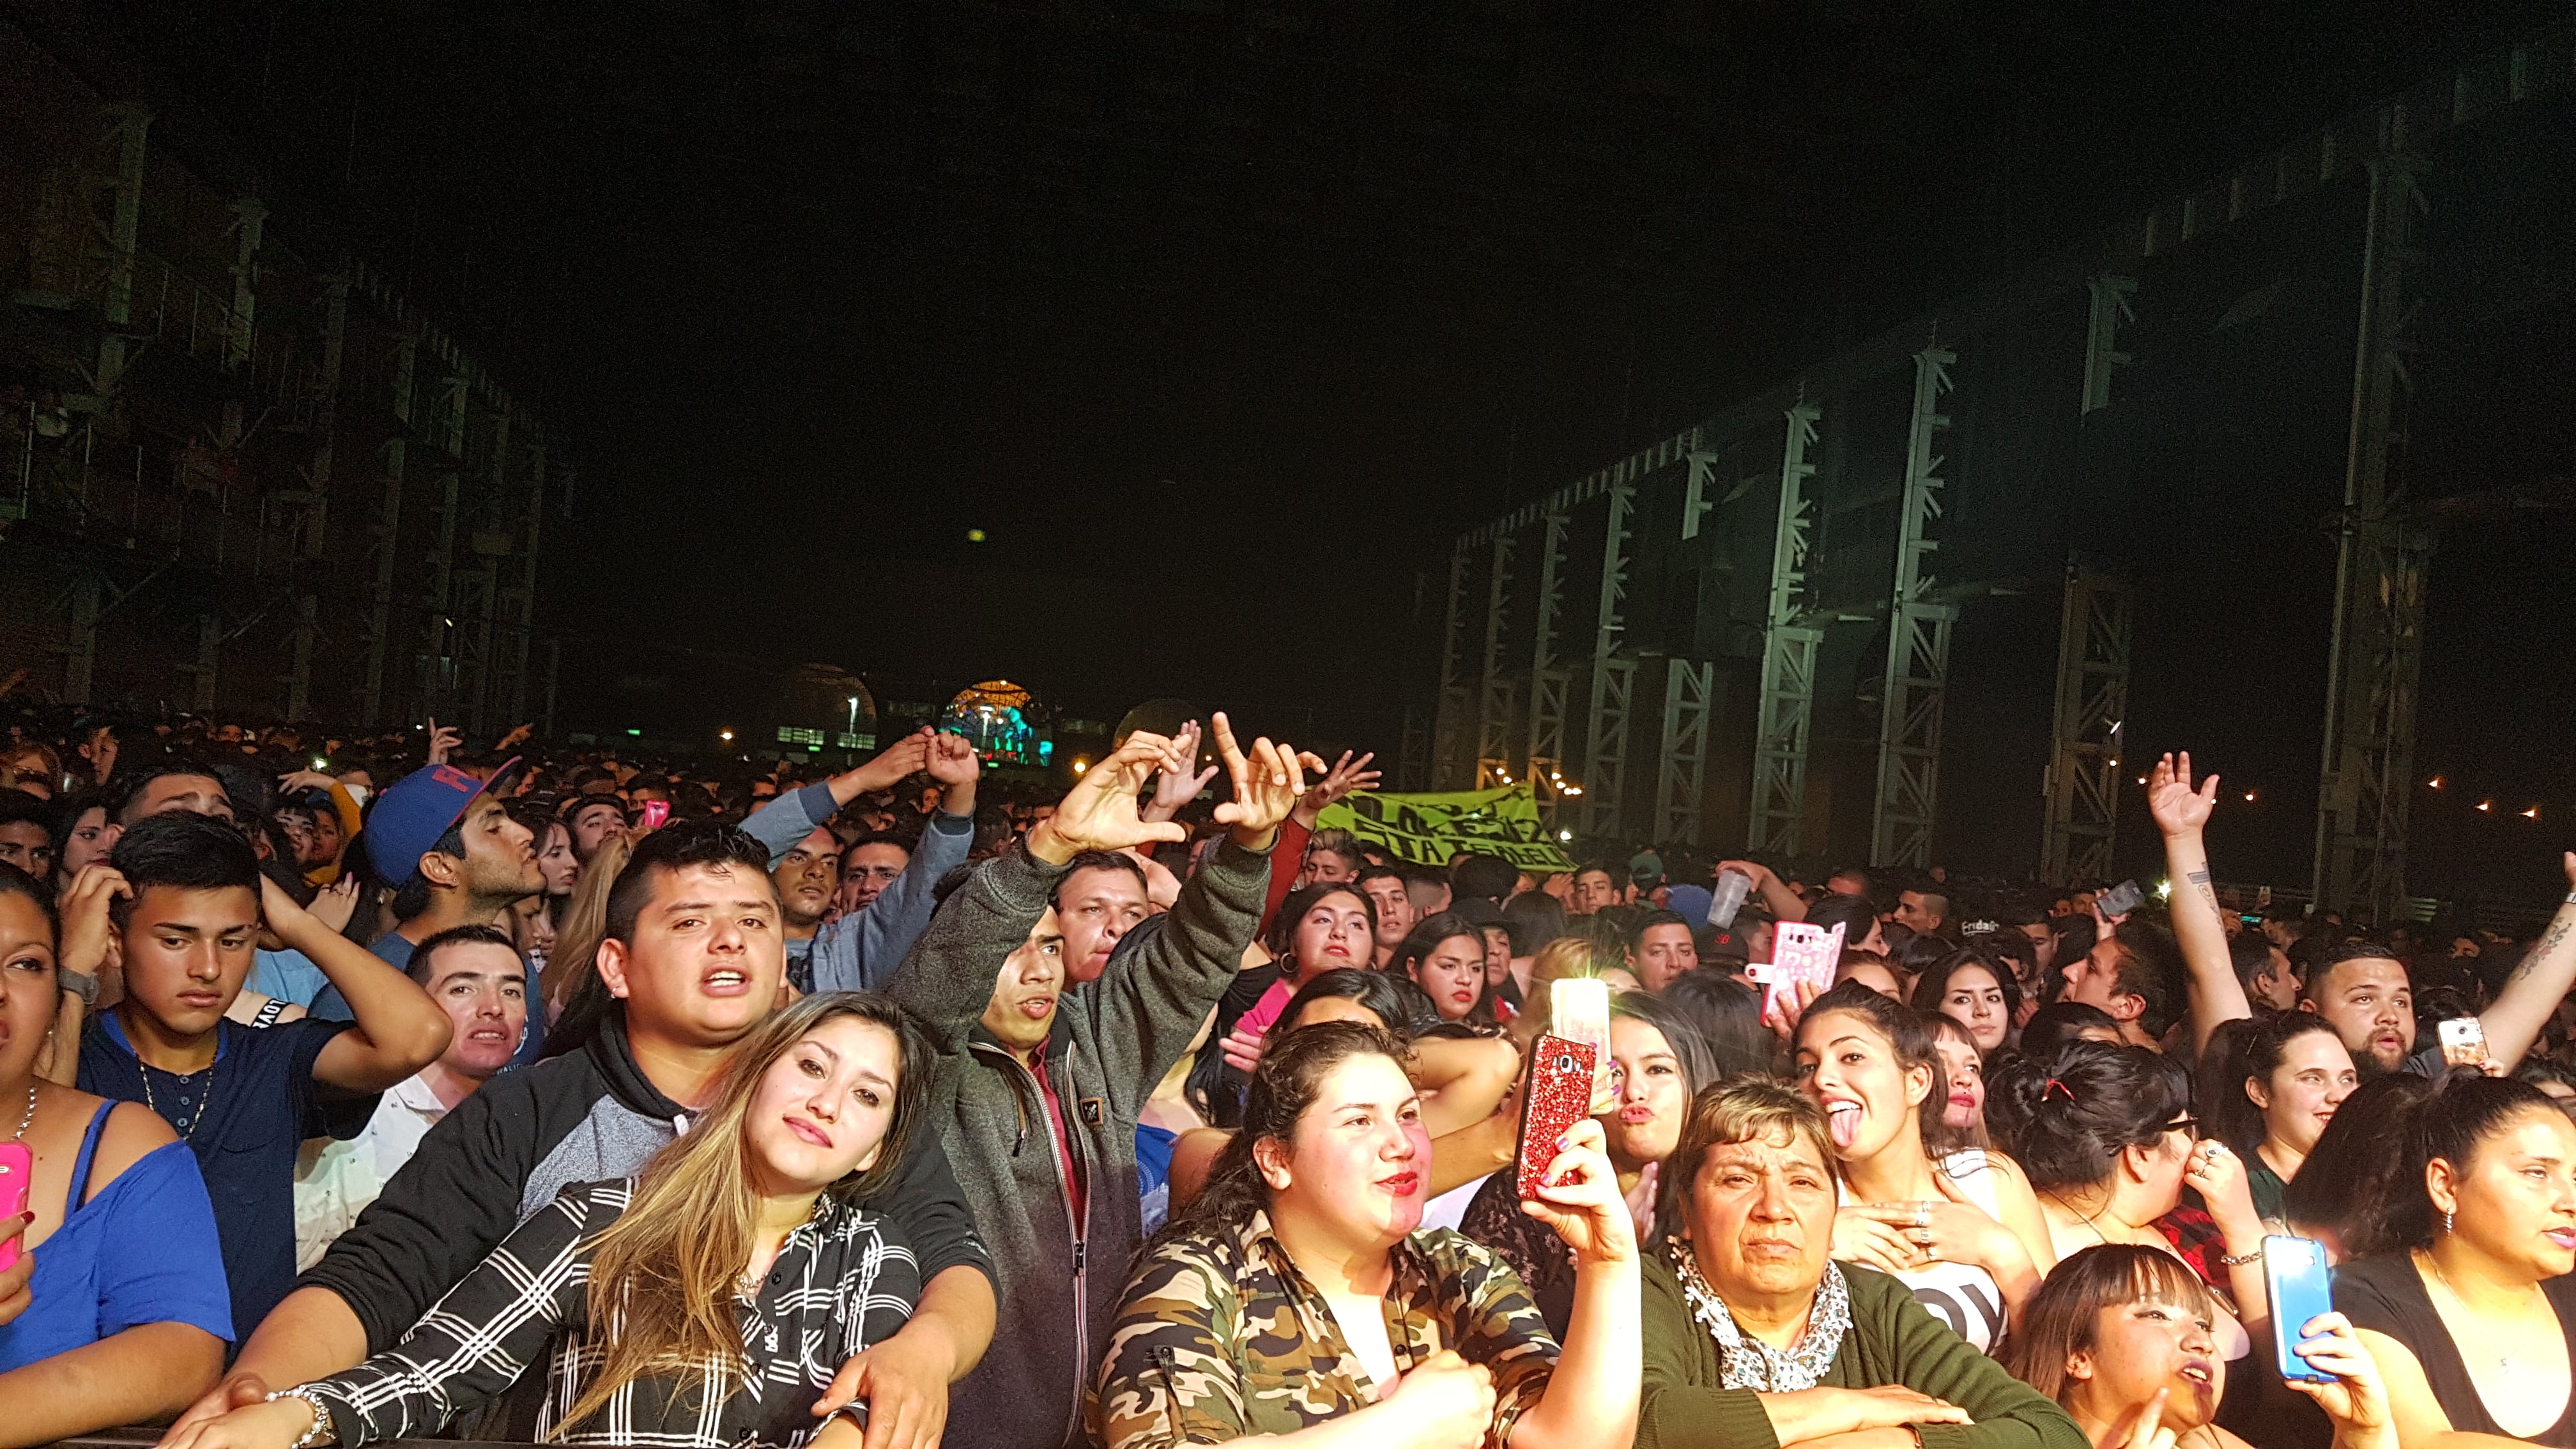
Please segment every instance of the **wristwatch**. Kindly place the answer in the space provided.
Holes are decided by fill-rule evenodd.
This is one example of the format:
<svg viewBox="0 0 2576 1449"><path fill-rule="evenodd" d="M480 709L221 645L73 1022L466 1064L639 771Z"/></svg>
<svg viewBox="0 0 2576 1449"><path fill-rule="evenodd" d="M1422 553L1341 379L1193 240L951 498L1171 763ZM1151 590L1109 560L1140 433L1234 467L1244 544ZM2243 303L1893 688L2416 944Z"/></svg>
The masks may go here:
<svg viewBox="0 0 2576 1449"><path fill-rule="evenodd" d="M87 1008L95 1008L99 990L99 983L96 976L67 968L60 968L57 972L58 985L61 989L79 997Z"/></svg>

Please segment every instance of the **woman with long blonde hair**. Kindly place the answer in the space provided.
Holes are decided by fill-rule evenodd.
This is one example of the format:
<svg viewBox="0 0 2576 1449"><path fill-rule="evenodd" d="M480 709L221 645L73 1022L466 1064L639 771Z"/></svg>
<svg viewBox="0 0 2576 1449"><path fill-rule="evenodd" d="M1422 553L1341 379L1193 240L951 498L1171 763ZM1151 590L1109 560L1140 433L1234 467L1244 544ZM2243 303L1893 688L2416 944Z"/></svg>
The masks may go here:
<svg viewBox="0 0 2576 1449"><path fill-rule="evenodd" d="M561 1016L581 982L595 975L596 950L607 933L608 902L614 883L632 854L634 839L621 831L605 839L584 868L556 928L555 940L540 979L540 992L548 1012L548 1025Z"/></svg>
<svg viewBox="0 0 2576 1449"><path fill-rule="evenodd" d="M929 1048L897 1006L872 992L811 996L769 1019L733 1056L713 1104L635 1178L572 1186L515 1231L394 1346L351 1370L288 1389L180 1434L171 1449L272 1449L424 1437L507 1390L541 1353L548 1359L538 1437L563 1445L652 1443L667 1449L729 1449L741 1443L857 1449L867 1414L863 1401L821 1418L812 1409L844 1362L901 1328L921 1291L916 1262L887 1219L852 1204L897 1173L929 1081Z"/></svg>

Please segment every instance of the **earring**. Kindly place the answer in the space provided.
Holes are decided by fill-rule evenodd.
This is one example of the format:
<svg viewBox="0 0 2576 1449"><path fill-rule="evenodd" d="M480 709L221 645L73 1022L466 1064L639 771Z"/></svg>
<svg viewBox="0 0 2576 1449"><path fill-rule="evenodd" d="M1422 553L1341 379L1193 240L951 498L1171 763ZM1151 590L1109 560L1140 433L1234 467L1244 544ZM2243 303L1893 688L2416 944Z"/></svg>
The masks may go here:
<svg viewBox="0 0 2576 1449"><path fill-rule="evenodd" d="M2454 1213L2446 1208L2443 1213L2443 1234L2448 1235L2454 1231Z"/></svg>

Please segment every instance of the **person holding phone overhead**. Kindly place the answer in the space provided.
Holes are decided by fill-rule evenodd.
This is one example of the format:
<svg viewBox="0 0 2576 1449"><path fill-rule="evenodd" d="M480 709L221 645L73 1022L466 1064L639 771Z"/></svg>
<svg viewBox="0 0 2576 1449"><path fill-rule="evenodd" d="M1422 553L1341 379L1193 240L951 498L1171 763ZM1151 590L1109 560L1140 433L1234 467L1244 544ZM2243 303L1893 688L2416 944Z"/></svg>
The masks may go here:
<svg viewBox="0 0 2576 1449"><path fill-rule="evenodd" d="M168 1124L141 1105L115 1102L42 1079L37 1069L63 997L52 890L14 867L0 863L0 1135L0 1301L0 1447L38 1444L175 1412L215 1382L233 1326L213 1208L195 1159ZM77 905L105 888L112 873L93 865L75 879L70 894Z"/></svg>
<svg viewBox="0 0 2576 1449"><path fill-rule="evenodd" d="M1272 1041L1252 1077L1243 1130L1220 1157L1206 1190L1150 1244L1123 1297L1087 1412L1091 1440L1105 1449L1144 1449L1263 1436L1284 1445L1378 1443L1434 1449L1626 1449L1635 1434L1639 1386L1638 1258L1634 1229L1594 1121L1576 1123L1525 1211L1551 1222L1578 1262L1570 1328L1560 1348L1517 1277L1485 1250L1450 1230L1417 1231L1428 1184L1429 1140L1397 1040L1362 1023L1327 1020Z"/></svg>
<svg viewBox="0 0 2576 1449"><path fill-rule="evenodd" d="M2006 1347L2005 1363L2016 1376L2065 1407L2094 1449L2252 1449L2245 1440L2214 1422L2232 1368L2220 1353L2221 1307L2195 1273L2172 1255L2127 1243L2087 1247L2057 1265L2027 1308L2024 1324ZM2378 1369L2342 1314L2327 1312L2303 1323L2295 1351L2326 1377L2290 1380L2289 1386L2317 1403L2333 1427L2332 1449L2398 1449L2400 1442Z"/></svg>

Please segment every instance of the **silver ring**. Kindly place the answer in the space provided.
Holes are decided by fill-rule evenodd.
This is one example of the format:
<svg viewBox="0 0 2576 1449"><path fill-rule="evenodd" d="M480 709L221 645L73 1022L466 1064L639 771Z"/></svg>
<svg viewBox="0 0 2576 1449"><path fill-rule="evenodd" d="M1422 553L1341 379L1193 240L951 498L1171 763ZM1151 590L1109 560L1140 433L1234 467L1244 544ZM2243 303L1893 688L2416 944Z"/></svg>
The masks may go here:
<svg viewBox="0 0 2576 1449"><path fill-rule="evenodd" d="M1919 1229L1928 1228L1928 1224L1930 1212L1930 1203L1918 1202L1914 1206L1914 1226Z"/></svg>

